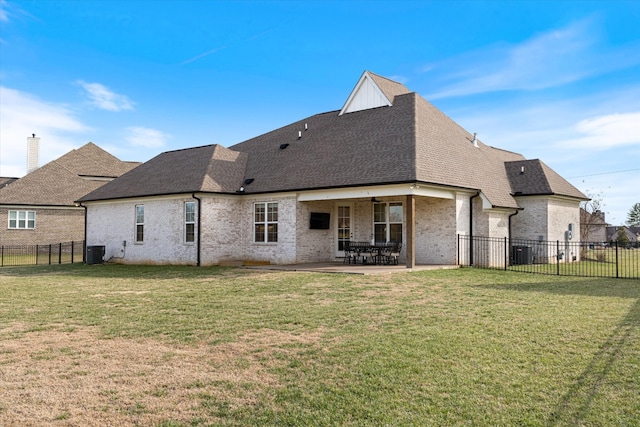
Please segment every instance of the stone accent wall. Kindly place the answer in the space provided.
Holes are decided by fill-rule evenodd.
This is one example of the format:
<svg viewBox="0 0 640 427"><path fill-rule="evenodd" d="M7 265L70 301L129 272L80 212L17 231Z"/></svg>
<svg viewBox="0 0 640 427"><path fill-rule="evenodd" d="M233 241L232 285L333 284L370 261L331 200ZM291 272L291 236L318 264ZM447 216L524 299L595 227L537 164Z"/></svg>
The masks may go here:
<svg viewBox="0 0 640 427"><path fill-rule="evenodd" d="M29 208L0 208L0 245L40 245L53 244L74 241L80 241L84 239L84 208L72 208L60 209L50 208L46 209L40 208L35 209ZM35 229L8 229L8 214L9 210L27 210L36 212L36 222Z"/></svg>

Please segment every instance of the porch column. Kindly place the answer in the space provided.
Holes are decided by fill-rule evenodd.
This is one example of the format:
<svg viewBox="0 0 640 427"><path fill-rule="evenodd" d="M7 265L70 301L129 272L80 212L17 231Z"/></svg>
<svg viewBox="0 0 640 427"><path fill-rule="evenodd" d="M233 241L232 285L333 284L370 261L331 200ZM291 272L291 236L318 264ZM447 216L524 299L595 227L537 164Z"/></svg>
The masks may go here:
<svg viewBox="0 0 640 427"><path fill-rule="evenodd" d="M406 226L406 268L415 268L415 196L411 194L406 196L406 211L407 215Z"/></svg>

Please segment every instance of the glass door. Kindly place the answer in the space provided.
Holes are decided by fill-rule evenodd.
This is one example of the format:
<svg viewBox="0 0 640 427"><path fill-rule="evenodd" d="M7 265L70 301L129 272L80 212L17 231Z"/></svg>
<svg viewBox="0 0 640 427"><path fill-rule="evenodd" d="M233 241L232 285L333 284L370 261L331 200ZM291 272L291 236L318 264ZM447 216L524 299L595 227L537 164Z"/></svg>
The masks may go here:
<svg viewBox="0 0 640 427"><path fill-rule="evenodd" d="M337 233L336 240L337 244L336 249L336 257L345 257L344 248L345 241L349 241L353 239L353 204L339 204L337 207L337 212L336 216L337 220L337 228L336 226Z"/></svg>

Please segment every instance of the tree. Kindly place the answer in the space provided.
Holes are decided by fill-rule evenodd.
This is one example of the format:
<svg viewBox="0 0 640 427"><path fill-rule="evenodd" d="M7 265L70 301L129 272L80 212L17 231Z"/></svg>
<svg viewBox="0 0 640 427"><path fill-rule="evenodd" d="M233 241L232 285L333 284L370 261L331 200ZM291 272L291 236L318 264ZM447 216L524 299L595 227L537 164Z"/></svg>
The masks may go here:
<svg viewBox="0 0 640 427"><path fill-rule="evenodd" d="M581 212L580 213L580 240L583 242L589 242L594 240L594 236L599 235L598 230L601 230L606 224L602 209L604 208L603 197L602 193L593 194L588 193L586 195L591 199L580 203Z"/></svg>
<svg viewBox="0 0 640 427"><path fill-rule="evenodd" d="M630 226L640 226L640 203L635 203L628 213L627 220L627 224Z"/></svg>
<svg viewBox="0 0 640 427"><path fill-rule="evenodd" d="M621 247L626 248L630 246L630 241L627 235L626 234L624 227L620 227L618 230L616 240L619 247Z"/></svg>

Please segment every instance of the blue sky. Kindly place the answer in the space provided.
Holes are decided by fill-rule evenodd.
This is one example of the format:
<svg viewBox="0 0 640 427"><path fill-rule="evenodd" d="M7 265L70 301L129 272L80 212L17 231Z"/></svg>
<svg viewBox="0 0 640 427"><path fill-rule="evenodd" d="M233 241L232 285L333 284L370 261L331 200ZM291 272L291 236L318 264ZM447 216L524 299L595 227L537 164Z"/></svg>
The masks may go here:
<svg viewBox="0 0 640 427"><path fill-rule="evenodd" d="M632 205L640 199L640 1L278 1L242 2L191 0L176 1L152 0L50 0L24 1L0 0L0 176L23 176L26 172L26 138L35 132L41 138L40 165L91 141L123 160L146 161L163 151L215 143L228 146L314 114L340 109L364 69L399 81L423 96L485 143L520 153L531 159L538 157L584 192L602 199L608 222L621 225Z"/></svg>

